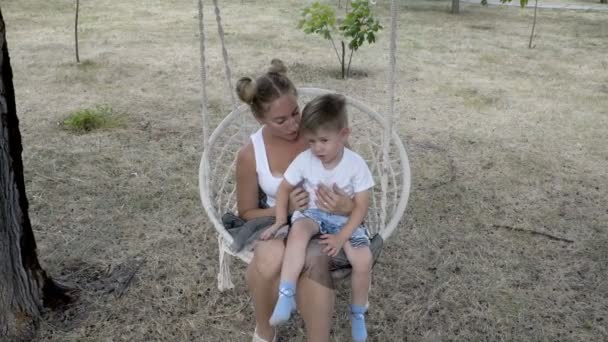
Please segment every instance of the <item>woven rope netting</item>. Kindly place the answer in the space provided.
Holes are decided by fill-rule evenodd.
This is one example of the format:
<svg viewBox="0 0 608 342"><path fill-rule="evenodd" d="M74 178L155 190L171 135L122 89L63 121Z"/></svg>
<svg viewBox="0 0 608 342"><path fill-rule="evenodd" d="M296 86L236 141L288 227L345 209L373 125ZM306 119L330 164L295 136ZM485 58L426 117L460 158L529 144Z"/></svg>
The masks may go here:
<svg viewBox="0 0 608 342"><path fill-rule="evenodd" d="M388 87L389 105L387 115L381 115L362 102L345 94L347 100L350 125L352 132L349 140L350 148L362 156L366 161L373 175L376 185L372 190L370 206L365 222L372 235L380 234L385 241L397 226L405 210L410 190L410 174L409 163L403 143L393 128L396 64L396 27L397 13L396 0L391 0L391 29L389 54ZM228 254L235 255L248 263L253 255L249 249L235 254L228 247L232 242L232 236L222 227L221 216L227 212L237 213L235 175L237 153L247 140L260 126L246 104L235 109L221 122L208 139L206 126L203 130L203 143L204 149L199 171L199 184L202 203L210 220L218 234L220 261L220 271L218 277L218 288L224 289L233 287L230 277ZM205 39L203 21L203 0L198 0L199 18L202 86L201 90L203 126L208 125L208 102L206 90L207 79L205 53ZM222 49L226 81L230 92L231 104L236 107L231 80L231 75L219 8L217 0L213 0L214 7ZM332 91L315 88L300 88L298 92L301 109L312 98Z"/></svg>
<svg viewBox="0 0 608 342"><path fill-rule="evenodd" d="M394 132L388 150L389 161L387 171L383 173L382 148L383 132L385 128L385 121L382 116L355 99L347 97L350 126L352 131L349 141L351 148L365 159L373 174L376 185L372 190L372 197L366 223L372 234L379 233L386 239L398 223L406 203L409 190L409 165L402 142ZM253 117L247 106L241 106L224 119L211 137L201 164L201 191L206 202L205 207L214 220L218 220L214 224L221 224L218 219L224 213L229 211L236 212L236 200L235 169L237 152L244 145L242 130L252 135L260 126ZM300 88L299 97L301 106L314 97L331 91L314 88ZM232 237L224 231L223 237L227 245L231 244ZM249 261L250 253L244 252L238 255L242 260ZM386 187L381 186L383 174L387 177ZM386 208L382 210L382 197L386 195ZM391 219L387 222L382 222L383 217Z"/></svg>

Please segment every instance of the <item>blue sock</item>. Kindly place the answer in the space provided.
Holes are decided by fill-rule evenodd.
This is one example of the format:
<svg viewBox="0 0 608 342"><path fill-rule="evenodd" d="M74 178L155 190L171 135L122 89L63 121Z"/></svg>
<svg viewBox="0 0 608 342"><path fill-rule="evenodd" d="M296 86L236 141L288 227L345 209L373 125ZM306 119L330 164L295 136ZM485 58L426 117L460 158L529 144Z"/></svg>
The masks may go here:
<svg viewBox="0 0 608 342"><path fill-rule="evenodd" d="M367 333L365 319L366 306L357 305L353 304L351 307L351 320L352 328L351 332L352 332L353 341L358 342L362 342L366 341L367 337Z"/></svg>
<svg viewBox="0 0 608 342"><path fill-rule="evenodd" d="M292 312L296 309L295 296L295 284L291 282L285 281L281 281L279 285L279 296L271 317L269 321L270 325L275 326L284 323L288 321L290 317Z"/></svg>

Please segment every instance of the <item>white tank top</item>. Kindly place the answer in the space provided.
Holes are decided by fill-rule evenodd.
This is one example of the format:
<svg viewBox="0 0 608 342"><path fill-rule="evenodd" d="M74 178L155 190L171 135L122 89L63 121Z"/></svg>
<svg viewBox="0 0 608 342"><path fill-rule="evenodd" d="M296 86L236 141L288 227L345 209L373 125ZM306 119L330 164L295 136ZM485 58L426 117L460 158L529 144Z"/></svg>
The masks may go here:
<svg viewBox="0 0 608 342"><path fill-rule="evenodd" d="M256 164L256 169L258 184L267 197L267 203L269 207L274 207L276 202L276 195L280 184L283 179L282 177L275 177L271 172L269 164L262 132L263 127L250 136L253 145Z"/></svg>

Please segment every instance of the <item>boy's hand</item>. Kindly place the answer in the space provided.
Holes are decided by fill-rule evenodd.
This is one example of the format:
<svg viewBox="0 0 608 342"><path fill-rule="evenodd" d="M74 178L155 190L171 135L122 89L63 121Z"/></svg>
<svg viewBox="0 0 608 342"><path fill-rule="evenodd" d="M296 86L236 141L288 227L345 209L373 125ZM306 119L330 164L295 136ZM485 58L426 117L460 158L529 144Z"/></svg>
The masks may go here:
<svg viewBox="0 0 608 342"><path fill-rule="evenodd" d="M260 239L263 240L268 240L273 238L278 230L282 227L286 225L282 223L276 224L276 223L266 229L260 236Z"/></svg>
<svg viewBox="0 0 608 342"><path fill-rule="evenodd" d="M338 234L335 235L331 234L325 234L321 236L321 240L322 241L318 242L326 246L322 249L324 253L331 257L335 257L339 253L347 239Z"/></svg>

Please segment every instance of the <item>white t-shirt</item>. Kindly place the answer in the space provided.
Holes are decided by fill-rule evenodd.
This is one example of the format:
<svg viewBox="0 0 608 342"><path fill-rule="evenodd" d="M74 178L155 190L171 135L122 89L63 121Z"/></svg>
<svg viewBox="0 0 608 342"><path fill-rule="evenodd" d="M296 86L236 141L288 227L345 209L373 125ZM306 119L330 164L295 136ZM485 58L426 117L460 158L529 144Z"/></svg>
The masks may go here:
<svg viewBox="0 0 608 342"><path fill-rule="evenodd" d="M320 160L309 149L299 154L290 165L284 174L284 179L294 187L304 180L303 186L309 195L309 208L317 208L315 190L319 184L323 184L331 188L334 183L347 194L351 198L357 193L371 189L374 185L373 177L364 159L354 152L347 148L344 148L344 152L341 160L334 168L329 170L325 168Z"/></svg>

